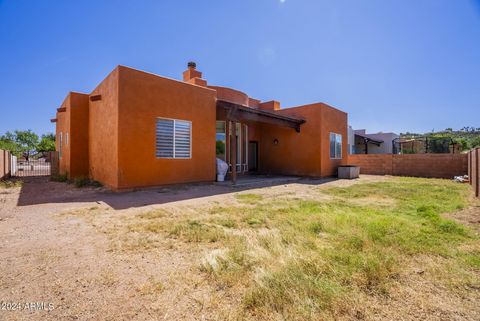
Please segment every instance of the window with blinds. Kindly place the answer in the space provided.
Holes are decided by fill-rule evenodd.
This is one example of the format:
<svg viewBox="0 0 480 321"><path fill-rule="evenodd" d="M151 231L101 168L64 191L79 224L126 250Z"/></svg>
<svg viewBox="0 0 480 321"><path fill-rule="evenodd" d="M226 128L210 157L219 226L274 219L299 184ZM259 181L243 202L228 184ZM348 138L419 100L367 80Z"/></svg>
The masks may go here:
<svg viewBox="0 0 480 321"><path fill-rule="evenodd" d="M189 121L170 119L157 118L156 127L156 157L161 158L191 158L191 122Z"/></svg>

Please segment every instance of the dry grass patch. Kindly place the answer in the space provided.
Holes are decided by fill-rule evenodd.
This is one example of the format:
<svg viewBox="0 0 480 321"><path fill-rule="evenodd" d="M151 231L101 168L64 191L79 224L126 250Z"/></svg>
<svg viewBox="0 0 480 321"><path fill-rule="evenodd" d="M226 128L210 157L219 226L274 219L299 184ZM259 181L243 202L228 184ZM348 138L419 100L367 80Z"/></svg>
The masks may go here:
<svg viewBox="0 0 480 321"><path fill-rule="evenodd" d="M194 249L204 255L195 271L221 292L219 305L231 306L229 319L273 320L374 319L373 309L394 309L389 305L406 300L407 307L421 309L421 300L398 296L417 290L422 291L422 298L427 298L430 289L439 289L430 296L438 296L436 303L430 305L435 309L460 296L473 303L480 287L480 244L478 236L468 227L447 218L444 214L458 211L468 207L470 187L444 180L405 178L392 179L327 189L312 187L307 197L268 197L255 193L237 193L233 203L217 203L212 207L165 210L156 210L124 216L105 230L118 250L142 252L162 246L166 249ZM161 285L155 286L154 280L138 291L148 294L165 291ZM385 314L385 318L412 319L416 316ZM448 317L454 318L455 310L447 309ZM420 278L425 285L420 288L415 285ZM480 314L479 308L471 312L472 316ZM458 310L466 311L466 307L459 305Z"/></svg>
<svg viewBox="0 0 480 321"><path fill-rule="evenodd" d="M155 278L156 277L150 276L145 283L143 283L139 286L137 287L137 291L142 295L156 295L164 291L164 286L163 282L160 281Z"/></svg>

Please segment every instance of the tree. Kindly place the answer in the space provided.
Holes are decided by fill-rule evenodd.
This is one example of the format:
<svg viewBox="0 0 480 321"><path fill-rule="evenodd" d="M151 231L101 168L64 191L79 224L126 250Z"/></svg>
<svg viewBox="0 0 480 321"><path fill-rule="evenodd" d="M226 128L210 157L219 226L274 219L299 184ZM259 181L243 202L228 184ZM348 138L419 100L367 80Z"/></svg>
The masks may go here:
<svg viewBox="0 0 480 321"><path fill-rule="evenodd" d="M44 152L55 151L56 147L55 140L55 135L52 133L49 133L42 135L40 142L38 143L37 150L39 152Z"/></svg>
<svg viewBox="0 0 480 321"><path fill-rule="evenodd" d="M468 141L464 138L456 138L452 140L454 141L454 143L458 144L460 148L461 151L468 150L470 147L470 145Z"/></svg>
<svg viewBox="0 0 480 321"><path fill-rule="evenodd" d="M37 134L30 130L23 131L15 130L14 133L8 132L4 135L0 137L0 148L9 150L13 153L18 156L22 156L28 161L30 156L36 151L39 142L39 138Z"/></svg>
<svg viewBox="0 0 480 321"><path fill-rule="evenodd" d="M16 153L17 147L16 141L15 140L16 138L14 134L8 131L5 134L5 135L0 136L0 149L12 151L14 153Z"/></svg>
<svg viewBox="0 0 480 321"><path fill-rule="evenodd" d="M472 148L479 147L480 147L480 135L479 137L475 137L471 142L471 146Z"/></svg>

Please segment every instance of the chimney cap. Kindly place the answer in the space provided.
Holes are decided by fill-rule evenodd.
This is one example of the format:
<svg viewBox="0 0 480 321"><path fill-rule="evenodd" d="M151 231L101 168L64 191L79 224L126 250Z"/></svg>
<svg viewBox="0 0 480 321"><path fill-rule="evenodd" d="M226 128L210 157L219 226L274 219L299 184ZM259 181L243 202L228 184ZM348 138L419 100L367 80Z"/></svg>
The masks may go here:
<svg viewBox="0 0 480 321"><path fill-rule="evenodd" d="M187 64L188 68L191 68L195 69L196 67L196 62L193 61L189 61Z"/></svg>

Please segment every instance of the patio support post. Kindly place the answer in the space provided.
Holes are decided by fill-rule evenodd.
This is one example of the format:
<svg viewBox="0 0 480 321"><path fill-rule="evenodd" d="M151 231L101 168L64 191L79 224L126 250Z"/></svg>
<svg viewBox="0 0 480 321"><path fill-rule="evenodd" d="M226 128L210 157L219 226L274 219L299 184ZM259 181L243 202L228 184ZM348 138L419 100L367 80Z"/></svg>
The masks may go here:
<svg viewBox="0 0 480 321"><path fill-rule="evenodd" d="M236 160L237 156L236 154L237 150L236 129L236 121L232 121L231 124L230 130L232 134L231 137L231 142L230 159L230 163L232 166L232 184L236 184L237 173L236 168Z"/></svg>

